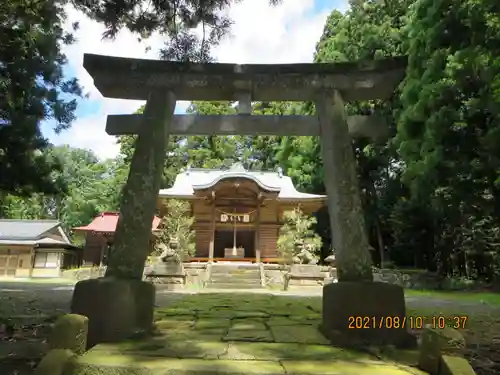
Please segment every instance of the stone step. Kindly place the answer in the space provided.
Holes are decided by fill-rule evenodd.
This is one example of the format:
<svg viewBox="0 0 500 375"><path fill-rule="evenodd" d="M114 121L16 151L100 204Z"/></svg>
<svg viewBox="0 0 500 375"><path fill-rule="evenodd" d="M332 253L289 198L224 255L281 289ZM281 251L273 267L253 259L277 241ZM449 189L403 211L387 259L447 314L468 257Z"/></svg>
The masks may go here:
<svg viewBox="0 0 500 375"><path fill-rule="evenodd" d="M210 275L211 280L212 279L221 279L240 280L256 280L260 279L260 275L237 276L231 275L225 275L219 274L213 275L214 274Z"/></svg>
<svg viewBox="0 0 500 375"><path fill-rule="evenodd" d="M257 266L247 265L243 266L223 265L212 265L211 270L212 268L212 272L216 271L225 272L231 271L235 272L254 271L259 271L259 267Z"/></svg>
<svg viewBox="0 0 500 375"><path fill-rule="evenodd" d="M211 277L210 275L210 280L214 281L215 280L239 280L245 282L245 281L260 280L260 277L236 277L225 275L212 275Z"/></svg>
<svg viewBox="0 0 500 375"><path fill-rule="evenodd" d="M253 271L255 270L247 271L241 271L243 272L237 271L226 271L222 272L211 270L213 271L209 273L220 275L258 275L261 273L258 271Z"/></svg>
<svg viewBox="0 0 500 375"><path fill-rule="evenodd" d="M211 282L207 283L205 288L220 289L254 289L262 287L260 283L256 284L240 283L209 283Z"/></svg>
<svg viewBox="0 0 500 375"><path fill-rule="evenodd" d="M220 285L234 285L232 284L239 285L243 285L247 288L253 288L253 287L261 285L261 282L259 281L245 282L238 281L229 280L225 281L209 282L208 281L207 285L211 285L215 286Z"/></svg>
<svg viewBox="0 0 500 375"><path fill-rule="evenodd" d="M259 274L261 273L257 270L245 270L241 271L227 270L225 271L213 270L212 269L211 274L221 274L240 275L252 275Z"/></svg>
<svg viewBox="0 0 500 375"><path fill-rule="evenodd" d="M229 269L225 270L213 269L211 271L212 273L229 274L245 274L260 273L260 271L258 270L239 270Z"/></svg>
<svg viewBox="0 0 500 375"><path fill-rule="evenodd" d="M216 275L212 274L211 273L210 277L215 278L220 278L224 277L228 279L241 280L247 280L256 279L260 279L260 275L230 275L226 274L226 275L219 273L214 274Z"/></svg>
<svg viewBox="0 0 500 375"><path fill-rule="evenodd" d="M260 279L260 275L259 274L243 275L220 274L212 274L209 276L213 279L219 278L232 279L248 280L255 279Z"/></svg>
<svg viewBox="0 0 500 375"><path fill-rule="evenodd" d="M216 282L234 282L247 283L251 283L255 281L259 281L260 283L260 277L258 278L241 278L225 277L219 276L221 277L212 277L207 281Z"/></svg>
<svg viewBox="0 0 500 375"><path fill-rule="evenodd" d="M346 359L334 360L301 360L294 359L278 361L274 359L260 360L246 359L240 360L237 355L226 355L224 359L202 359L198 357L180 359L176 358L153 355L142 352L136 353L110 352L98 350L92 350L84 355L75 357L70 366L65 369L65 375L98 374L147 375L164 375L168 373L180 375L204 375L208 374L231 375L284 375L289 374L312 375L352 375L356 374L375 375L385 374L398 375L424 374L423 372L406 366L398 365L377 360L365 361L355 361ZM203 347L199 342L193 345Z"/></svg>

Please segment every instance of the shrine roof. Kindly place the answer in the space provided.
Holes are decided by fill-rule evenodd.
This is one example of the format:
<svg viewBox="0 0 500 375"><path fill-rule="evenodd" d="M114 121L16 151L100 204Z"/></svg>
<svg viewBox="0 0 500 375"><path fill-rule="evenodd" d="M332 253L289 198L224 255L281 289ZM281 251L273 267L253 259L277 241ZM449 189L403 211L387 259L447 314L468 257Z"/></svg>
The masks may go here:
<svg viewBox="0 0 500 375"><path fill-rule="evenodd" d="M89 231L103 233L113 233L115 232L119 217L119 212L103 212L96 216L89 225L73 228L73 230L78 231ZM160 224L161 218L154 216L152 223L152 230L156 230Z"/></svg>
<svg viewBox="0 0 500 375"><path fill-rule="evenodd" d="M233 178L249 179L255 182L261 189L272 192L278 193L278 200L310 200L325 199L327 195L321 195L305 193L297 191L290 177L282 174L281 170L275 171L247 171L241 164L237 163L227 170L219 169L193 169L189 168L185 171L177 175L174 183L171 188L163 189L159 190L159 196L163 198L194 198L194 194L196 190L201 190L210 188L214 186L219 182L226 179Z"/></svg>
<svg viewBox="0 0 500 375"><path fill-rule="evenodd" d="M33 220L11 219L2 219L0 222L0 245L22 245L42 247L52 246L56 248L79 248L72 244L69 238L61 226L61 222L54 220Z"/></svg>

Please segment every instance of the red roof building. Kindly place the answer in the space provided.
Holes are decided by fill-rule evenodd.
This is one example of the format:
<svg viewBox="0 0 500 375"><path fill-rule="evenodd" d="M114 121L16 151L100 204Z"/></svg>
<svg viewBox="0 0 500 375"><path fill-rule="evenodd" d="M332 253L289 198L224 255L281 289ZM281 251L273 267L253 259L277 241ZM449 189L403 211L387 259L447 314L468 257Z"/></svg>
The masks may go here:
<svg viewBox="0 0 500 375"><path fill-rule="evenodd" d="M81 231L110 234L114 234L118 222L119 216L119 212L102 212L99 216L95 217L91 223L85 226L73 228L74 231ZM157 230L161 220L159 217L154 216L152 223L152 231Z"/></svg>
<svg viewBox="0 0 500 375"><path fill-rule="evenodd" d="M119 217L119 212L102 212L87 225L73 228L73 231L83 233L85 236L85 244L83 254L83 260L84 264L93 265L100 265L106 262L107 254L113 243L114 237ZM156 231L161 221L159 217L154 216L152 223L152 232Z"/></svg>

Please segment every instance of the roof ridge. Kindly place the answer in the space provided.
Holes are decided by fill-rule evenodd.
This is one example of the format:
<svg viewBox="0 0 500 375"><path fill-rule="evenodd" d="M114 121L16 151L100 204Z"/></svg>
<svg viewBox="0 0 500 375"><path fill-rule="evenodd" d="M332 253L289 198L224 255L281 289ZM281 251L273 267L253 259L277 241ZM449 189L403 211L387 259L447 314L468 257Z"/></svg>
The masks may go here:
<svg viewBox="0 0 500 375"><path fill-rule="evenodd" d="M193 168L189 170L185 170L179 173L180 174L186 174L186 172L190 173L194 171L195 172L222 172L220 173L229 172L235 172L234 170L228 169L219 169L199 168ZM278 172L277 171L273 171L265 170L267 171L257 170L246 170L244 171L237 171L240 173L261 173L278 174Z"/></svg>

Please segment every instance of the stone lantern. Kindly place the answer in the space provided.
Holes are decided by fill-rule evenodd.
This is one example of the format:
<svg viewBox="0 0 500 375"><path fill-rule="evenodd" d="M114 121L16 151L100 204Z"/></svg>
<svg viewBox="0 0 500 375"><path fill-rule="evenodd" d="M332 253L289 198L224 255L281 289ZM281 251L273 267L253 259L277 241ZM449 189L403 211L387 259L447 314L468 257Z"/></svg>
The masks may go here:
<svg viewBox="0 0 500 375"><path fill-rule="evenodd" d="M337 276L336 263L336 258L334 254L332 252L332 254L325 258L324 260L329 266L329 275L325 280L325 284L332 283L336 283L338 280Z"/></svg>
<svg viewBox="0 0 500 375"><path fill-rule="evenodd" d="M179 246L179 241L177 237L174 237L170 239L169 244L170 249L172 249L176 254Z"/></svg>

